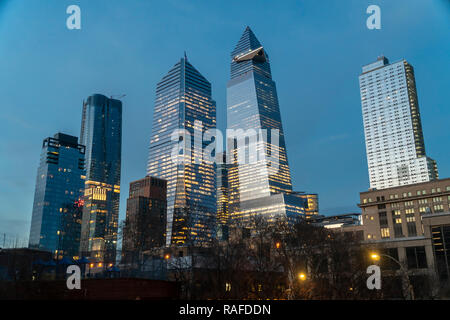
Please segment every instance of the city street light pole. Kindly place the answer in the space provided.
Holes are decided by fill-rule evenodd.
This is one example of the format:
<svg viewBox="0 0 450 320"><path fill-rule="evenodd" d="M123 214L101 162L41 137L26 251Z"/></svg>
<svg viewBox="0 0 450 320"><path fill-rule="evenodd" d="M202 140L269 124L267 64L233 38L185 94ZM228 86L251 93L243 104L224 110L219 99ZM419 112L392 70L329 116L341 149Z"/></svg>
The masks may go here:
<svg viewBox="0 0 450 320"><path fill-rule="evenodd" d="M396 263L399 267L407 281L408 289L411 300L415 300L414 294L413 287L410 281L409 275L407 271L403 266L402 263L393 257L389 255L385 254L371 253L371 256L370 254L371 259L376 261L380 260L380 258L381 256L386 257L390 259Z"/></svg>

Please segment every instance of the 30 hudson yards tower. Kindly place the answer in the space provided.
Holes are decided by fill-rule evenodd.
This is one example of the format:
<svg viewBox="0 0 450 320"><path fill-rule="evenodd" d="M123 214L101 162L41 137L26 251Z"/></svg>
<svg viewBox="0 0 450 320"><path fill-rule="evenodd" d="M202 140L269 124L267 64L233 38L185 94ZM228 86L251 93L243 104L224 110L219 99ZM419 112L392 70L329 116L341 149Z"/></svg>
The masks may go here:
<svg viewBox="0 0 450 320"><path fill-rule="evenodd" d="M84 206L82 223L81 246L81 254L99 262L115 263L120 193L122 118L122 104L120 100L111 99L99 94L93 94L83 104L80 142L86 146L86 178L84 196Z"/></svg>
<svg viewBox="0 0 450 320"><path fill-rule="evenodd" d="M250 217L261 216L270 221L276 218L285 218L295 221L304 215L305 202L301 194L292 191L291 176L286 152L285 141L275 83L272 79L268 53L248 26L231 54L231 78L227 86L227 131L233 130L236 136L231 135L227 132L227 157L232 165L228 168L229 204L228 208L231 221L237 219L247 221ZM257 156L251 154L251 142L258 152ZM238 139L250 142L246 145L240 145ZM241 151L244 156L244 162L238 159ZM273 165L272 160L276 158L277 165ZM252 139L251 135L256 132L257 136Z"/></svg>
<svg viewBox="0 0 450 320"><path fill-rule="evenodd" d="M390 64L387 58L379 57L376 61L362 67L362 73L359 77L367 157L371 189L381 189L429 181L438 178L437 164L434 160L426 156L414 72L413 68L407 61L403 60Z"/></svg>
<svg viewBox="0 0 450 320"><path fill-rule="evenodd" d="M211 84L183 57L162 79L157 85L147 171L148 175L167 180L167 212L166 245L200 245L213 237L216 209L215 172L214 161L206 159L198 161L202 151L210 143L201 137L205 131L216 127L216 105L211 96ZM184 162L176 162L172 155L173 150L177 150L180 141L186 145L183 154ZM179 136L172 135L177 132L185 132ZM195 144L196 138L200 138L202 142Z"/></svg>
<svg viewBox="0 0 450 320"><path fill-rule="evenodd" d="M58 133L51 137L46 138L43 142L40 163L37 176L29 243L30 248L36 248L52 252L56 259L78 256L80 243L80 238L82 206L82 197L84 189L84 182L85 174L84 165L85 147L78 144L78 137Z"/></svg>

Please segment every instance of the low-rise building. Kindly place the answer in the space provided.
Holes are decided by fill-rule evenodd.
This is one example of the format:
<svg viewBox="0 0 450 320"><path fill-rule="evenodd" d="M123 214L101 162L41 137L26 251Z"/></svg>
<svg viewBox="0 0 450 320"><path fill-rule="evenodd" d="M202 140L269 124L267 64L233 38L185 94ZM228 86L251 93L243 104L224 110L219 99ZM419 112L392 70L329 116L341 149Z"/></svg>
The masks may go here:
<svg viewBox="0 0 450 320"><path fill-rule="evenodd" d="M385 256L389 256L391 260L396 260L408 273L412 277L425 277L430 281L439 280L437 288L445 286L449 276L449 262L447 248L450 242L450 179L442 179L428 182L414 184L380 190L371 190L360 193L361 200L359 206L362 210L362 223L364 235L364 243L372 250L378 250Z"/></svg>

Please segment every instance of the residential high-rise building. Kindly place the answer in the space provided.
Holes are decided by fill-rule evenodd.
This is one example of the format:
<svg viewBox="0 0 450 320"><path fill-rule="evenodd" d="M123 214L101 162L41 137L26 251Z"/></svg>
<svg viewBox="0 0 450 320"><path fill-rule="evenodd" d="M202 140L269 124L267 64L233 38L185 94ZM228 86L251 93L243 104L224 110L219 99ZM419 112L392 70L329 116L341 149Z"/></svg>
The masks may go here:
<svg viewBox="0 0 450 320"><path fill-rule="evenodd" d="M245 132L250 136L252 131L258 136L254 142L254 150L258 150L258 156L250 154L250 143L246 146L239 146L236 138L227 135L227 162L234 164L230 168L228 174L229 196L229 216L233 219L245 219L256 216L264 216L268 218L285 217L296 219L304 214L304 200L297 193L293 193L282 124L275 82L272 79L268 53L248 26L231 54L231 78L227 85L227 129ZM241 150L245 156L245 162L238 159ZM275 156L276 166L271 162ZM248 141L253 139L249 136Z"/></svg>
<svg viewBox="0 0 450 320"><path fill-rule="evenodd" d="M95 94L87 98L83 105L80 142L86 146L86 178L84 196L84 206L82 223L81 254L100 262L115 263L120 193L122 120L122 102L99 94Z"/></svg>
<svg viewBox="0 0 450 320"><path fill-rule="evenodd" d="M211 95L211 85L188 61L185 55L168 73L157 85L148 163L147 174L151 176L167 180L167 228L166 245L172 244L181 245L186 244L199 245L213 236L216 211L215 171L214 161L206 160L198 161L202 151L210 142L205 141L195 144L194 135L204 134L205 130L216 128L216 106ZM172 156L172 151L177 149L180 141L184 141L186 148L192 150L190 154L186 152L184 156L184 162L177 163ZM177 130L185 130L186 134L179 139L173 140L172 136Z"/></svg>
<svg viewBox="0 0 450 320"><path fill-rule="evenodd" d="M430 181L438 178L437 164L434 160L426 156L414 72L413 68L405 59L391 64L386 57L379 57L376 62L363 66L362 73L359 77L362 108L367 156L370 184L370 189L381 189Z"/></svg>
<svg viewBox="0 0 450 320"><path fill-rule="evenodd" d="M134 267L137 265L141 258L142 252L155 248L165 246L166 234L166 225L167 217L166 213L167 205L167 181L165 180L148 176L143 179L138 180L130 183L129 197L127 200L127 207L125 225L123 234L122 253L122 262Z"/></svg>
<svg viewBox="0 0 450 320"><path fill-rule="evenodd" d="M40 163L37 175L29 243L29 247L50 251L57 258L78 256L80 243L82 198L85 180L85 146L78 144L78 137L58 133L51 137L46 138L43 142Z"/></svg>

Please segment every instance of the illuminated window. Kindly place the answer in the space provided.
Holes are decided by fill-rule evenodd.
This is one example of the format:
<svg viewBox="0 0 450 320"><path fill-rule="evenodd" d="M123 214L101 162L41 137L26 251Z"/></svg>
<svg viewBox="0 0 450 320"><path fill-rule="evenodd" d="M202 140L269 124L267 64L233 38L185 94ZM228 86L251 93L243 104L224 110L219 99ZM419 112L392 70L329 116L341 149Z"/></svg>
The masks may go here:
<svg viewBox="0 0 450 320"><path fill-rule="evenodd" d="M442 202L442 197L434 197L433 200L433 202Z"/></svg>

